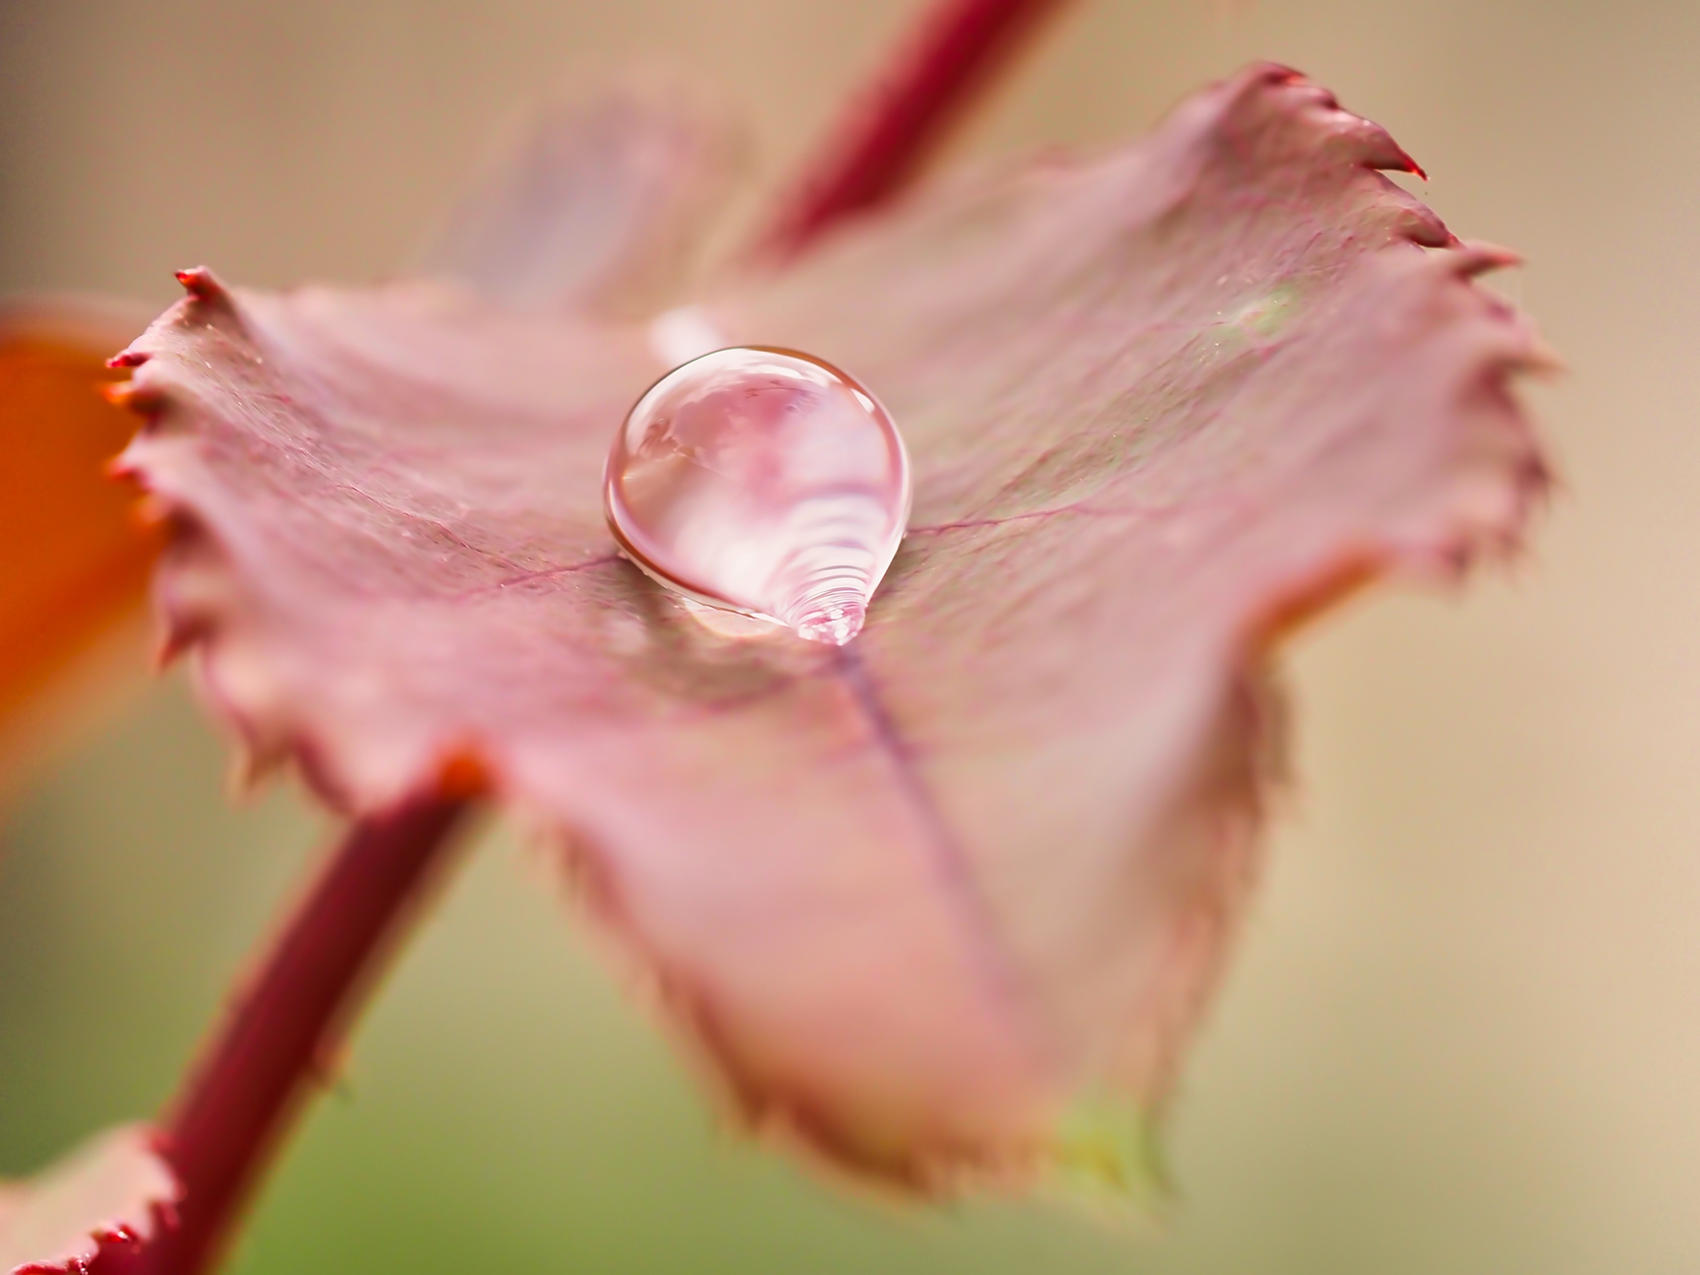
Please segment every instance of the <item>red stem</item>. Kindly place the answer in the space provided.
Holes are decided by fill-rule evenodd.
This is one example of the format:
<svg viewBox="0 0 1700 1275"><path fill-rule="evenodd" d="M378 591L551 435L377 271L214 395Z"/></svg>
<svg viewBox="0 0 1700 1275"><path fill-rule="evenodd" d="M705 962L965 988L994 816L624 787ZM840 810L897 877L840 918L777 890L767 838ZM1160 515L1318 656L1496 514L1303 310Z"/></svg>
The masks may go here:
<svg viewBox="0 0 1700 1275"><path fill-rule="evenodd" d="M165 1125L164 1152L183 1188L173 1223L141 1249L108 1246L94 1265L99 1275L199 1275L214 1264L291 1119L325 1074L340 1037L445 858L444 849L469 806L465 798L431 795L362 821L350 831L263 961L254 980L236 997L221 1031L193 1071ZM883 200L908 180L1023 35L1062 0L942 0L881 78L853 106L823 150L823 161L798 184L762 245L778 258L792 255L838 218Z"/></svg>
<svg viewBox="0 0 1700 1275"><path fill-rule="evenodd" d="M222 1029L190 1076L165 1126L163 1150L183 1189L174 1223L140 1251L118 1251L97 1266L101 1275L188 1275L211 1268L268 1160L298 1108L330 1071L343 1032L447 857L443 852L470 803L432 794L355 824L273 944L252 982L235 997Z"/></svg>
<svg viewBox="0 0 1700 1275"><path fill-rule="evenodd" d="M926 14L905 47L887 62L887 70L850 103L814 164L780 203L780 211L758 243L757 252L783 260L795 254L835 220L878 203L895 193L914 175L993 76L1035 30L1040 19L1061 8L1065 0L943 0Z"/></svg>

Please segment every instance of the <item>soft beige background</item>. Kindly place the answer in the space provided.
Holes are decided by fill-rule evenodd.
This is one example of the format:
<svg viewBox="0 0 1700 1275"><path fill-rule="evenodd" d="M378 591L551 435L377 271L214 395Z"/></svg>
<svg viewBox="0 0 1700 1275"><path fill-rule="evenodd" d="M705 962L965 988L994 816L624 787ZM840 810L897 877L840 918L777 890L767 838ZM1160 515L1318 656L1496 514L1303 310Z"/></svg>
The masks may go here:
<svg viewBox="0 0 1700 1275"><path fill-rule="evenodd" d="M242 1270L925 1272L1670 1273L1700 1271L1700 565L1700 5L1690 0L1255 0L1095 0L1060 25L964 142L973 151L1135 134L1187 89L1260 55L1293 62L1390 127L1433 175L1426 193L1460 233L1518 246L1531 264L1500 285L1535 313L1574 371L1532 395L1569 483L1514 579L1483 579L1464 602L1377 598L1304 639L1294 658L1303 784L1229 992L1199 1054L1173 1132L1186 1203L1168 1234L1128 1240L1046 1211L993 1209L915 1218L833 1195L718 1133L688 1077L614 994L503 838L486 845L360 1035L346 1088L322 1107L265 1200ZM245 283L374 276L396 268L494 125L530 95L641 58L669 57L725 88L753 120L761 175L780 174L915 6L895 0L366 0L9 0L0 11L0 285L113 290L164 303L173 267L204 261ZM0 1171L20 1171L96 1123L151 1107L321 830L288 793L235 813L221 803L216 750L172 682L90 737L6 814L0 877Z"/></svg>

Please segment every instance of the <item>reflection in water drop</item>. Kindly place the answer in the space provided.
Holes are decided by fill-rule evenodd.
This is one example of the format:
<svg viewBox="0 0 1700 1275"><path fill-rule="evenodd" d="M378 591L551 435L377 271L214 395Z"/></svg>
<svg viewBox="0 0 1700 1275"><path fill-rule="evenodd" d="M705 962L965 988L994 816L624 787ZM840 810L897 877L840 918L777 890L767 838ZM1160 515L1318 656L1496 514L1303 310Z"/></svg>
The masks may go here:
<svg viewBox="0 0 1700 1275"><path fill-rule="evenodd" d="M911 497L907 457L891 418L867 391L843 372L808 355L776 349L736 347L705 354L675 369L651 387L635 405L616 437L606 465L604 493L609 524L623 548L652 578L696 601L784 625L806 638L843 645L861 630L870 597L892 560L906 527Z"/></svg>

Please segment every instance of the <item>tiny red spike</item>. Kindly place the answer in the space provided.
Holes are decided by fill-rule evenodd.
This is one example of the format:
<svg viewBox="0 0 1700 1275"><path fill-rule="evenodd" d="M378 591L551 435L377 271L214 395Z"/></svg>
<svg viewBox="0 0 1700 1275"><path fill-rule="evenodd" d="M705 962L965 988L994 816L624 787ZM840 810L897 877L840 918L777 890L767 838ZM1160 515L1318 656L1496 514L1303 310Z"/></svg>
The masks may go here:
<svg viewBox="0 0 1700 1275"><path fill-rule="evenodd" d="M190 295L197 298L205 298L222 293L222 286L209 268L202 266L174 272L174 276Z"/></svg>

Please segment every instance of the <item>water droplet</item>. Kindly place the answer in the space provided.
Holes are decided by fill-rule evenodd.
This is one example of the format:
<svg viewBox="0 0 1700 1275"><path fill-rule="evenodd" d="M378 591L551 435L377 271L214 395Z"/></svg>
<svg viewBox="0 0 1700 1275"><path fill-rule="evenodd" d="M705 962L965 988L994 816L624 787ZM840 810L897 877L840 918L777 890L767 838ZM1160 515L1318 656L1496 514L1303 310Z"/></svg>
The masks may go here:
<svg viewBox="0 0 1700 1275"><path fill-rule="evenodd" d="M806 639L845 644L862 629L867 606L904 536L911 498L906 452L890 416L865 388L833 366L795 351L738 346L709 353L681 365L652 386L634 406L615 438L605 469L605 509L616 538L635 563L661 583L694 601L788 627Z"/></svg>

